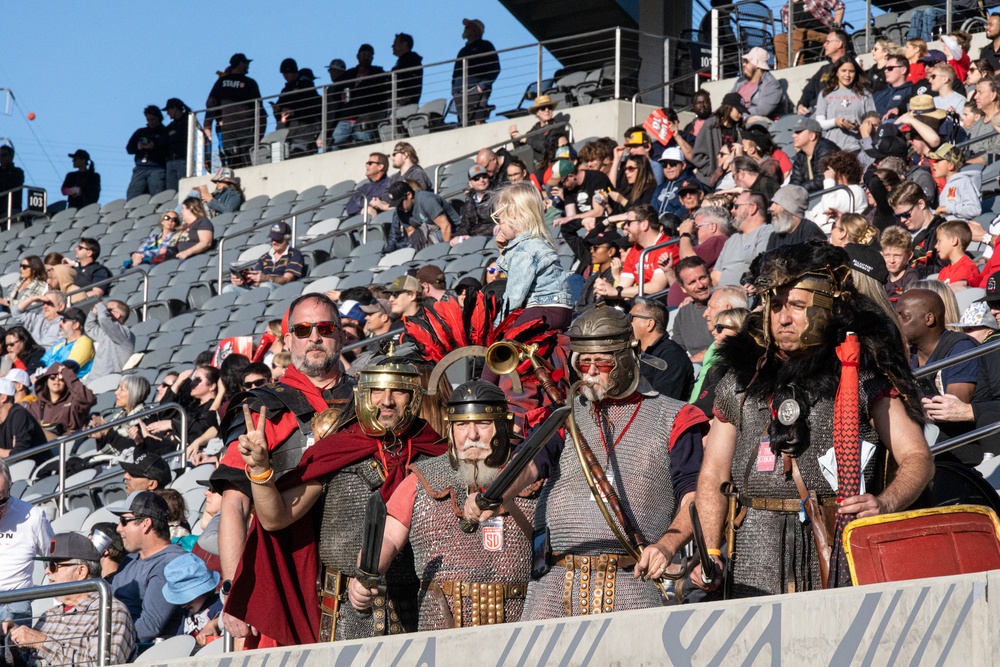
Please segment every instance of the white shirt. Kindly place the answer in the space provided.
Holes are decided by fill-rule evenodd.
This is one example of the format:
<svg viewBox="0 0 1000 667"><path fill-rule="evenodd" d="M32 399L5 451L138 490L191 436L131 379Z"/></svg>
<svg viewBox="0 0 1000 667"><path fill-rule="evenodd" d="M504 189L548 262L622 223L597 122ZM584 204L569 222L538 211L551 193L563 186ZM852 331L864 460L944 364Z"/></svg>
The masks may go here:
<svg viewBox="0 0 1000 667"><path fill-rule="evenodd" d="M6 512L0 522L0 591L16 590L32 586L33 560L36 555L43 556L48 554L51 540L54 534L44 511L15 497L11 497L7 504Z"/></svg>

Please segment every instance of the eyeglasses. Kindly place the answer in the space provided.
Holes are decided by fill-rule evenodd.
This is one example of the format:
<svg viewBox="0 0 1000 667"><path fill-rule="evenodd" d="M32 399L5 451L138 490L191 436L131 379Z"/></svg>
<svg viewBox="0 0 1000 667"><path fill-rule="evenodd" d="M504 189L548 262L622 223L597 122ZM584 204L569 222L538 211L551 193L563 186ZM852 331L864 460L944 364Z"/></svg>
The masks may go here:
<svg viewBox="0 0 1000 667"><path fill-rule="evenodd" d="M21 270L28 270L31 268L30 265L26 264L21 264L20 267Z"/></svg>
<svg viewBox="0 0 1000 667"><path fill-rule="evenodd" d="M974 67L969 67L967 71L968 73L977 72L979 71L977 67L973 66Z"/></svg>
<svg viewBox="0 0 1000 667"><path fill-rule="evenodd" d="M636 319L646 319L650 320L655 319L650 316L629 313L626 318L630 321Z"/></svg>
<svg viewBox="0 0 1000 667"><path fill-rule="evenodd" d="M58 563L54 561L49 561L45 569L50 573L56 573L60 568L67 567L74 567L83 564L79 562L66 562Z"/></svg>
<svg viewBox="0 0 1000 667"><path fill-rule="evenodd" d="M898 65L894 65L890 66L887 66L884 68L886 71L894 69L904 69L908 66Z"/></svg>
<svg viewBox="0 0 1000 667"><path fill-rule="evenodd" d="M41 301L42 305L45 306L54 307L54 303L51 301Z"/></svg>
<svg viewBox="0 0 1000 667"><path fill-rule="evenodd" d="M298 339L306 339L310 337L314 326L322 338L334 338L339 329L337 323L330 321L322 321L315 323L299 323L292 326L291 331Z"/></svg>
<svg viewBox="0 0 1000 667"><path fill-rule="evenodd" d="M914 210L915 206L912 206L909 210L902 213L896 214L894 216L897 221L906 220L910 219Z"/></svg>
<svg viewBox="0 0 1000 667"><path fill-rule="evenodd" d="M592 367L595 365L599 373L610 373L615 367L615 362L586 362L580 361L579 364L580 372L583 374L589 374Z"/></svg>
<svg viewBox="0 0 1000 667"><path fill-rule="evenodd" d="M83 244L79 244L76 249L81 250L91 251L92 249Z"/></svg>
<svg viewBox="0 0 1000 667"><path fill-rule="evenodd" d="M626 166L624 170L624 171L629 172L633 172L637 171L637 167L633 166Z"/></svg>
<svg viewBox="0 0 1000 667"><path fill-rule="evenodd" d="M266 380L262 379L250 381L245 381L242 386L246 389L251 389L263 386L266 384Z"/></svg>
<svg viewBox="0 0 1000 667"><path fill-rule="evenodd" d="M725 330L729 330L736 331L737 328L729 325L717 324L713 326L714 332L720 334Z"/></svg>
<svg viewBox="0 0 1000 667"><path fill-rule="evenodd" d="M494 274L499 272L500 270L498 267L494 266L495 267L491 267L487 268L487 273L490 274Z"/></svg>
<svg viewBox="0 0 1000 667"><path fill-rule="evenodd" d="M0 508L6 506L10 499L10 498L9 494L7 497L0 499Z"/></svg>
<svg viewBox="0 0 1000 667"><path fill-rule="evenodd" d="M405 151L398 150L391 153L393 154L390 154L394 156L397 155L405 155Z"/></svg>
<svg viewBox="0 0 1000 667"><path fill-rule="evenodd" d="M194 388L198 386L202 383L202 378L198 377L191 379L190 386L192 388Z"/></svg>
<svg viewBox="0 0 1000 667"><path fill-rule="evenodd" d="M130 523L139 520L143 520L149 517L135 515L131 517L126 517L122 516L118 519L121 526L126 526Z"/></svg>
<svg viewBox="0 0 1000 667"><path fill-rule="evenodd" d="M160 385L161 390L162 389L165 389L170 388L171 384L165 381Z"/></svg>
<svg viewBox="0 0 1000 667"><path fill-rule="evenodd" d="M378 165L382 164L378 161L366 161L365 164L367 166L374 165Z"/></svg>

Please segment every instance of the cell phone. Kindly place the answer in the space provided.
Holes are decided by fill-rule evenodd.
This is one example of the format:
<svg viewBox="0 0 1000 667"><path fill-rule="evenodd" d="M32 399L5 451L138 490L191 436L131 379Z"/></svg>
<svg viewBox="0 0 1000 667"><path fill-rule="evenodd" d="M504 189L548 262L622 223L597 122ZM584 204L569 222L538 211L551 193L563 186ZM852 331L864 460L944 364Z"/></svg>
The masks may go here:
<svg viewBox="0 0 1000 667"><path fill-rule="evenodd" d="M551 568L548 561L548 557L551 551L550 541L548 527L534 530L532 537L532 569L530 575L533 579L537 580L549 572Z"/></svg>

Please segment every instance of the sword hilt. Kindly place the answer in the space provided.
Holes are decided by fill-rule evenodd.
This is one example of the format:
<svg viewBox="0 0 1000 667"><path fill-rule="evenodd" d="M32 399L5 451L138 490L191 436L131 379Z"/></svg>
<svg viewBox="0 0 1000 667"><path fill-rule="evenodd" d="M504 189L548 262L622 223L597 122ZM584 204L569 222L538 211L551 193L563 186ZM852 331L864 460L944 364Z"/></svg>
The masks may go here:
<svg viewBox="0 0 1000 667"><path fill-rule="evenodd" d="M469 534L473 533L477 531L480 523L464 518L460 519L460 520L460 527L462 531Z"/></svg>

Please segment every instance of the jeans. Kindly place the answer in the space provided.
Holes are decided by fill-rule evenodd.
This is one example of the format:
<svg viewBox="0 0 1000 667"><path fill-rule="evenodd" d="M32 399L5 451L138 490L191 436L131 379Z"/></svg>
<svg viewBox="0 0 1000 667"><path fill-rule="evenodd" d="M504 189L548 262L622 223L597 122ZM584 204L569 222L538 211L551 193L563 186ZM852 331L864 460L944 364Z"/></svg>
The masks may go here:
<svg viewBox="0 0 1000 667"><path fill-rule="evenodd" d="M166 189L177 191L179 187L179 179L186 177L186 159L168 160L166 164L165 179L165 185Z"/></svg>
<svg viewBox="0 0 1000 667"><path fill-rule="evenodd" d="M31 621L32 611L30 600L10 603L6 605L0 605L0 621L5 620L9 618L20 624L32 625Z"/></svg>
<svg viewBox="0 0 1000 667"><path fill-rule="evenodd" d="M929 42L933 40L933 29L938 18L946 16L947 12L944 8L934 7L925 7L914 10L911 16L911 24L907 39L914 39L919 38Z"/></svg>
<svg viewBox="0 0 1000 667"><path fill-rule="evenodd" d="M246 285L237 285L230 283L223 286L222 293L241 293L254 288ZM276 289L282 285L272 282L265 282L255 286L270 290Z"/></svg>
<svg viewBox="0 0 1000 667"><path fill-rule="evenodd" d="M162 167L135 167L127 191L126 200L131 199L142 194L156 195L166 189L166 170Z"/></svg>
<svg viewBox="0 0 1000 667"><path fill-rule="evenodd" d="M354 120L342 120L335 126L333 134L333 141L334 145L340 145L352 139L359 142L370 142L374 140L374 133L370 131L362 129L362 125Z"/></svg>
<svg viewBox="0 0 1000 667"><path fill-rule="evenodd" d="M489 115L490 111L488 104L491 91L488 87L483 93L478 90L478 86L472 84L467 93L467 99L469 107L466 120L469 125L485 122ZM462 122L463 108L463 101L460 86L458 90L453 90L453 95L458 124L461 126Z"/></svg>

